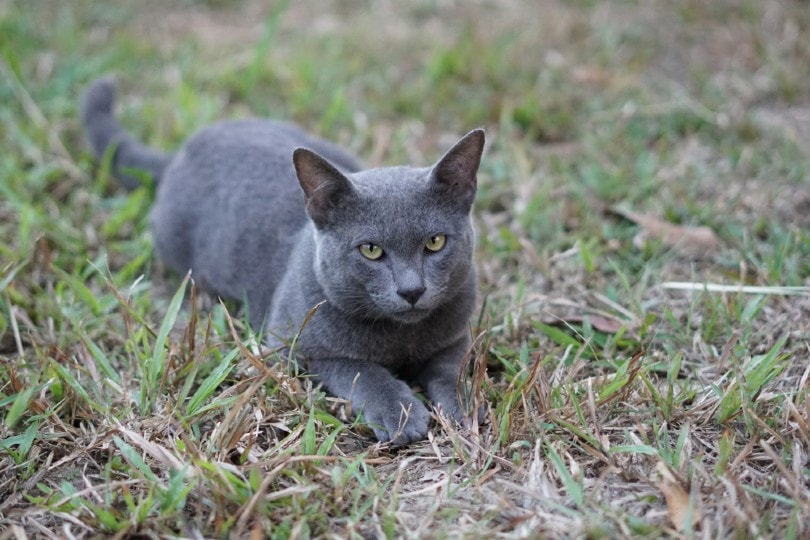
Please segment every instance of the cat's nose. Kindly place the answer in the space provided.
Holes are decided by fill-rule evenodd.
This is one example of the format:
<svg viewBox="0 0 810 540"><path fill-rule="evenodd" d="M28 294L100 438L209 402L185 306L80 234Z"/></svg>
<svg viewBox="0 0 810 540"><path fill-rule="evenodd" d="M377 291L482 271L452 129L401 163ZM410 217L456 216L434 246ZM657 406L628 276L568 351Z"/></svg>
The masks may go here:
<svg viewBox="0 0 810 540"><path fill-rule="evenodd" d="M413 306L416 304L426 290L424 286L415 287L404 289L399 289L397 292L399 296L400 296Z"/></svg>

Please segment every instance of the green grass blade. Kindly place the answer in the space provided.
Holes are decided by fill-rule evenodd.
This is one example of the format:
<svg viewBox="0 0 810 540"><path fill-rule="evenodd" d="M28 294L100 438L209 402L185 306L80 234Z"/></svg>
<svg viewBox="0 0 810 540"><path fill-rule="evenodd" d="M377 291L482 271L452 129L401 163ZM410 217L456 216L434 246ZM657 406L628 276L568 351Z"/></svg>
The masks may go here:
<svg viewBox="0 0 810 540"><path fill-rule="evenodd" d="M13 280L15 276L29 261L24 261L8 269L4 277L0 281L0 292L4 291L9 284Z"/></svg>
<svg viewBox="0 0 810 540"><path fill-rule="evenodd" d="M187 477L188 466L180 470L175 470L171 471L167 488L164 493L160 505L161 514L169 514L181 508L185 505L188 494L196 487L197 483L196 479Z"/></svg>
<svg viewBox="0 0 810 540"><path fill-rule="evenodd" d="M302 446L301 450L303 455L313 455L316 450L316 427L314 409L310 408L308 419L302 436Z"/></svg>
<svg viewBox="0 0 810 540"><path fill-rule="evenodd" d="M113 440L127 462L141 472L146 479L153 482L157 482L158 478L151 469L144 461L134 447L130 445L118 436L113 436Z"/></svg>
<svg viewBox="0 0 810 540"><path fill-rule="evenodd" d="M78 300L89 307L94 316L99 316L103 311L101 304L98 299L97 295L92 291L78 278L58 268L54 268L55 272L59 275L62 281L67 284Z"/></svg>
<svg viewBox="0 0 810 540"><path fill-rule="evenodd" d="M82 335L82 340L98 366L100 367L105 376L112 380L120 386L121 382L120 376L117 370L115 370L107 357L101 349L85 334Z"/></svg>
<svg viewBox="0 0 810 540"><path fill-rule="evenodd" d="M581 483L574 478L565 464L562 458L557 452L551 444L546 444L547 453L563 483L564 488L575 504L582 507L584 500L584 493Z"/></svg>
<svg viewBox="0 0 810 540"><path fill-rule="evenodd" d="M12 447L17 446L17 451L13 453L15 461L18 465L25 459L29 452L38 433L39 423L33 421L23 434L9 437L0 441L0 448L4 448L10 453L12 453Z"/></svg>
<svg viewBox="0 0 810 540"><path fill-rule="evenodd" d="M174 326L183 301L190 278L190 272L183 280L171 301L156 338L151 358L146 361L144 370L145 378L141 387L141 410L150 410L154 403L155 398L159 390L158 384L164 374L166 361L168 336Z"/></svg>
<svg viewBox="0 0 810 540"><path fill-rule="evenodd" d="M224 357L217 366L205 379L191 398L186 408L186 418L191 417L199 413L200 408L205 401L210 398L213 393L222 383L226 379L233 369L232 362L239 353L239 349L234 349Z"/></svg>
<svg viewBox="0 0 810 540"><path fill-rule="evenodd" d="M5 417L5 426L10 429L14 427L26 411L31 397L36 389L36 387L29 387L19 392L14 400Z"/></svg>
<svg viewBox="0 0 810 540"><path fill-rule="evenodd" d="M647 445L638 445L619 445L611 446L609 450L609 454L620 454L622 453L633 454L652 455L650 456L658 455L658 451L654 447Z"/></svg>
<svg viewBox="0 0 810 540"><path fill-rule="evenodd" d="M536 322L532 325L557 344L563 346L570 346L578 349L581 345L580 341L557 328L540 322Z"/></svg>
<svg viewBox="0 0 810 540"><path fill-rule="evenodd" d="M55 361L51 361L51 368L54 369L61 379L65 381L72 390L89 406L97 412L105 414L107 410L104 406L96 402L87 391L84 385L79 382L69 370ZM93 384L91 381L87 384ZM102 395L98 391L97 394Z"/></svg>
<svg viewBox="0 0 810 540"><path fill-rule="evenodd" d="M752 396L758 392L776 376L777 376L786 365L785 361L790 355L779 355L787 340L787 336L784 336L778 340L766 354L752 358L746 370L746 389Z"/></svg>

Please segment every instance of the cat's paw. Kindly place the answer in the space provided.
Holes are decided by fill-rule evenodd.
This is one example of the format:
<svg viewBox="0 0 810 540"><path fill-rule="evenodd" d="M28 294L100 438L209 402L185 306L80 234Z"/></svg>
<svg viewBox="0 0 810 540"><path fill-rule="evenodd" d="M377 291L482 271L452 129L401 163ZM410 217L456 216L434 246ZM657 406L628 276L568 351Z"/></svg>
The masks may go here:
<svg viewBox="0 0 810 540"><path fill-rule="evenodd" d="M430 421L430 414L426 407L414 395L402 395L398 399L394 398L383 403L378 403L374 408L367 405L363 412L365 420L373 430L376 437L380 442L389 442L393 445L400 446L425 439L427 435Z"/></svg>
<svg viewBox="0 0 810 540"><path fill-rule="evenodd" d="M455 386L449 385L440 392L433 392L440 395L433 398L433 403L438 412L446 417L456 421L460 426L469 427L473 418L477 416L478 423L483 422L486 416L486 408L482 404L475 412L471 411L469 406L463 405L459 400L457 391Z"/></svg>
<svg viewBox="0 0 810 540"><path fill-rule="evenodd" d="M457 401L459 400L453 399L455 400L436 403L435 406L439 413L446 417L455 420L459 425L468 426L473 417L476 416L479 423L483 421L486 415L486 411L484 406L480 406L478 409L477 414L470 412Z"/></svg>

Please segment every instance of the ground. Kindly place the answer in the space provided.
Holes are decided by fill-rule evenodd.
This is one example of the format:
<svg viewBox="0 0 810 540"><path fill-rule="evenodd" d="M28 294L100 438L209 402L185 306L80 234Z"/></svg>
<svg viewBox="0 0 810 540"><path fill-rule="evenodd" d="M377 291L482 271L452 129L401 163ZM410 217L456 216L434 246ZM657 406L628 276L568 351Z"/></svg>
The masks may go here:
<svg viewBox="0 0 810 540"><path fill-rule="evenodd" d="M552 2L547 0L262 2L250 0L84 2L77 0L2 0L0 4L0 358L0 537L505 537L807 537L810 533L810 46L810 9L804 0ZM470 326L476 341L467 377L488 414L481 424L461 428L436 418L428 440L399 450L375 443L369 430L347 417L346 405L262 355L234 304L202 303L192 284L163 270L152 255L148 221L152 186L126 193L88 153L77 118L78 97L91 79L114 72L120 88L119 115L132 131L156 147L175 148L193 131L217 119L253 115L287 119L344 145L370 165L432 163L460 135L479 125L488 132L475 210L482 309Z"/></svg>

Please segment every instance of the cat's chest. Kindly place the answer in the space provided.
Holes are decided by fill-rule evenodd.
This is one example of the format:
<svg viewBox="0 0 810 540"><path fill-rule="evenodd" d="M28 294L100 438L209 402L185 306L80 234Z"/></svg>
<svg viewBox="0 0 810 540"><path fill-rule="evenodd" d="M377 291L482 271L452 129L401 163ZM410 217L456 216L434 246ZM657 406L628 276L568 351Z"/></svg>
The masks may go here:
<svg viewBox="0 0 810 540"><path fill-rule="evenodd" d="M357 356L383 364L400 365L404 363L424 360L431 356L444 347L446 343L451 336L449 327L442 329L423 324L412 325L390 326L381 329L381 325L371 325L362 332L363 339L356 342L352 352Z"/></svg>
<svg viewBox="0 0 810 540"><path fill-rule="evenodd" d="M336 358L342 357L373 362L395 370L408 365L421 363L428 360L460 338L466 329L466 320L440 320L437 316L421 323L409 325L380 322L355 321L342 316L329 317L327 312L325 317L312 319L310 328L301 335L303 352L308 355Z"/></svg>

